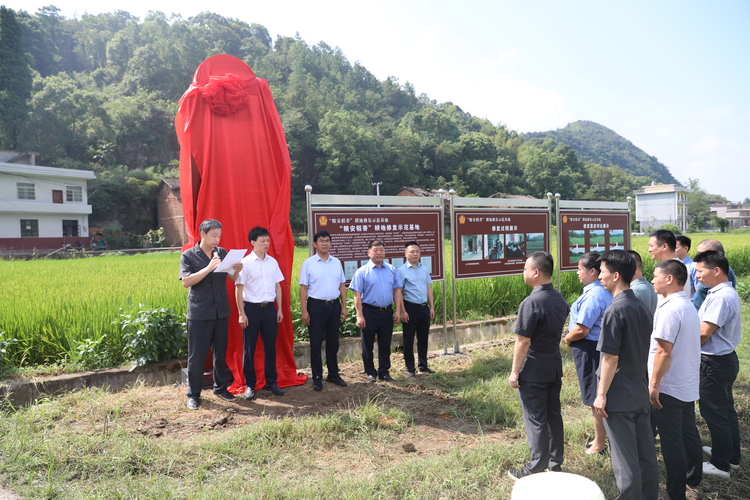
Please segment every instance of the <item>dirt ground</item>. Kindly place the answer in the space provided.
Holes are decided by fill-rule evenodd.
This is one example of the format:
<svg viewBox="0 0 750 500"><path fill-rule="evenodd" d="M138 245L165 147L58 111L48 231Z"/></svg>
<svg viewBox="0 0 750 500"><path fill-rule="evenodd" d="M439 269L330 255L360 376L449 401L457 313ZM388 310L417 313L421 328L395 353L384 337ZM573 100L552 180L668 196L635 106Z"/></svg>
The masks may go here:
<svg viewBox="0 0 750 500"><path fill-rule="evenodd" d="M117 423L136 432L158 438L167 437L175 438L209 430L216 431L252 424L261 420L275 417L316 415L333 411L341 411L372 398L387 402L414 415L417 421L402 434L402 442L393 444L395 452L432 452L451 449L458 445L469 446L480 439L505 441L519 437L494 431L485 427L481 428L468 419L456 419L451 410L462 404L458 398L454 399L430 388L430 374L419 374L414 378L406 378L401 353L393 353L391 373L395 381L370 383L366 382L361 361L340 364L341 377L348 383L348 387L340 387L324 381L322 392L313 391L311 378L303 385L282 388L285 396L274 396L269 390L258 390L254 400L248 402L240 394L230 403L214 395L210 389L203 391L200 410L194 411L186 409L185 387L180 385L138 388L138 405L121 405ZM442 351L430 352L430 366L438 370L444 365L453 371L470 364L471 353L505 341L497 340L464 346L462 355L447 357L447 363L440 361ZM300 369L300 373L310 374L309 369Z"/></svg>

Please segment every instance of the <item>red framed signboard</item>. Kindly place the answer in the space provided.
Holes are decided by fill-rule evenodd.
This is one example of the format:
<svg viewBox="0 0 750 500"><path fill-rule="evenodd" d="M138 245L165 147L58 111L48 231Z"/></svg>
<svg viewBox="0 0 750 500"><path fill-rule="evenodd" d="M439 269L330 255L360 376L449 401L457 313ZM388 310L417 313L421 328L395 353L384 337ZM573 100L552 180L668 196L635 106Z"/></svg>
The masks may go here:
<svg viewBox="0 0 750 500"><path fill-rule="evenodd" d="M479 211L455 209L453 225L456 239L453 245L455 279L463 279L522 274L526 258L530 254L536 251L549 251L549 238L550 216L547 210L512 211L506 210Z"/></svg>
<svg viewBox="0 0 750 500"><path fill-rule="evenodd" d="M341 260L347 281L351 280L355 271L369 260L367 253L369 242L375 239L381 240L385 243L386 255L385 260L397 268L405 263L404 244L409 241L417 241L420 246L422 263L430 272L432 279L438 281L444 279L443 255L443 239L440 209L434 210L425 209L411 210L379 208L375 209L363 208L356 211L339 211L313 208L311 212L313 223L313 234L322 229L331 234L332 246L330 253Z"/></svg>
<svg viewBox="0 0 750 500"><path fill-rule="evenodd" d="M559 214L560 250L561 261L558 268L562 271L578 270L578 259L585 253L595 251L601 253L609 250L618 249L626 250L630 248L630 214L626 211L621 212L581 210L560 210Z"/></svg>

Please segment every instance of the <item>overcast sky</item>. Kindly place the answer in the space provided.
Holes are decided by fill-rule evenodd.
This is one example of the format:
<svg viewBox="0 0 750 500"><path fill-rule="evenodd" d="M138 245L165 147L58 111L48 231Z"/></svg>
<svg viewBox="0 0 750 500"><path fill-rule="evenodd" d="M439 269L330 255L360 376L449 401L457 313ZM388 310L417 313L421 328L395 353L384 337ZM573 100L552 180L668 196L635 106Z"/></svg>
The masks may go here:
<svg viewBox="0 0 750 500"><path fill-rule="evenodd" d="M53 4L67 17L123 10L143 19L150 9L187 18L205 10L265 26L273 36L297 34L311 46L321 41L341 49L351 63L358 61L381 80L391 75L440 102L451 101L470 113L523 132L559 129L576 120L592 120L612 129L666 165L681 183L697 177L704 189L738 202L750 196L750 99L750 2L743 0L696 1L692 0L610 2L598 0L544 1L468 0L463 1L381 0L377 2L311 1L180 2L173 0L5 0L5 6L34 13L41 6Z"/></svg>

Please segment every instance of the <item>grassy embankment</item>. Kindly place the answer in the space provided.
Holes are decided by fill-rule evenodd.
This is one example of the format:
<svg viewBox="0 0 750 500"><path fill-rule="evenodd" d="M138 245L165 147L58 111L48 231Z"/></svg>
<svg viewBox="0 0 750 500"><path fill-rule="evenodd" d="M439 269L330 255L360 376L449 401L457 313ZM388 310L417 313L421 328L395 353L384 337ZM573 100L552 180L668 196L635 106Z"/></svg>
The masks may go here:
<svg viewBox="0 0 750 500"><path fill-rule="evenodd" d="M353 499L509 499L513 482L505 475L508 468L521 464L528 456L517 396L507 383L512 344L472 353L471 358L441 357L430 364L440 373L411 382L398 375L395 383L374 386L375 395L367 400L352 400L320 414L280 418L263 417L258 424L225 429L207 427L190 435L154 437L140 433L132 418L178 420L188 411L179 407L159 415L142 403L143 387L112 395L93 389L48 400L14 412L0 413L0 482L17 490L24 498L87 499L145 498L150 499L298 498ZM583 455L583 445L591 437L590 412L580 404L578 388L569 348L564 354L563 410L566 429L566 459L563 469L597 481L608 499L616 494L609 457ZM750 467L745 460L729 481L704 477L706 499L750 499ZM750 430L750 366L744 361L734 390L745 451ZM744 305L744 340L738 350L741 361L749 358L748 330L750 306ZM453 431L443 431L427 416L439 414L454 425ZM400 451L401 443L417 439L417 454ZM706 425L699 421L704 442L708 443Z"/></svg>

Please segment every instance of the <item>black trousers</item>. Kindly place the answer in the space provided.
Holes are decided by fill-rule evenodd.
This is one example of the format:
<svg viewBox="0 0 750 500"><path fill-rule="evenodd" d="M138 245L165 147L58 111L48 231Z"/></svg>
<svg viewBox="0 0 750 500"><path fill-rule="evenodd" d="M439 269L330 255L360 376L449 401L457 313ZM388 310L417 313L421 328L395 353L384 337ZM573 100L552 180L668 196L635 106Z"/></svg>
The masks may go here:
<svg viewBox="0 0 750 500"><path fill-rule="evenodd" d="M738 419L734 404L733 391L733 385L739 370L738 355L734 352L721 356L701 355L700 378L700 412L707 424L711 435L712 447L712 457L710 461L714 466L724 471L730 471L729 463L740 464L740 437Z"/></svg>
<svg viewBox="0 0 750 500"><path fill-rule="evenodd" d="M560 401L561 381L546 383L539 383L520 381L519 397L522 405L523 416L531 458L524 468L527 472L534 473L541 472L547 469L562 465L564 452L564 431Z"/></svg>
<svg viewBox="0 0 750 500"><path fill-rule="evenodd" d="M233 381L233 376L226 364L226 354L228 339L228 317L214 320L187 320L188 344L188 387L187 397L200 397L203 384L203 374L209 349L212 349L213 357L213 377L214 391L219 392L229 387Z"/></svg>
<svg viewBox="0 0 750 500"><path fill-rule="evenodd" d="M334 378L339 377L339 369L337 359L339 347L339 336L341 304L338 299L329 304L322 301L308 298L307 303L307 309L310 316L310 323L308 330L310 336L311 358L311 368L314 381L322 378L322 359L321 352L323 340L326 344L326 362L329 377Z"/></svg>
<svg viewBox="0 0 750 500"><path fill-rule="evenodd" d="M609 438L613 470L619 493L617 500L656 500L658 495L658 464L656 459L654 438L651 428L650 412L651 407L649 402L643 408L634 411L620 412L608 411L609 417L602 419Z"/></svg>
<svg viewBox="0 0 750 500"><path fill-rule="evenodd" d="M414 339L416 333L418 358L417 365L420 370L428 368L427 363L428 342L431 319L429 305L424 307L404 300L404 305L406 312L409 316L409 322L402 323L403 329L403 351L405 364L407 371L415 373L414 358Z"/></svg>
<svg viewBox="0 0 750 500"><path fill-rule="evenodd" d="M701 485L702 479L702 453L700 437L695 422L694 402L685 402L663 393L658 397L663 409L652 408L652 419L658 427L661 437L661 449L666 471L666 490L671 500L684 500L686 496L686 484L693 487Z"/></svg>
<svg viewBox="0 0 750 500"><path fill-rule="evenodd" d="M267 385L275 384L277 380L276 359L276 341L278 326L275 307L270 303L265 307L245 301L244 310L248 320L248 325L243 331L243 370L247 386L254 389L257 381L254 363L255 353L259 332L263 343L265 376Z"/></svg>
<svg viewBox="0 0 750 500"><path fill-rule="evenodd" d="M384 377L383 376L389 375L390 365L390 352L393 327L393 312L392 307L388 307L384 310L367 306L363 304L362 308L366 326L365 328L360 330L361 338L361 349L364 368L367 375ZM376 336L378 345L378 361L379 365L377 371L375 371L373 349Z"/></svg>

